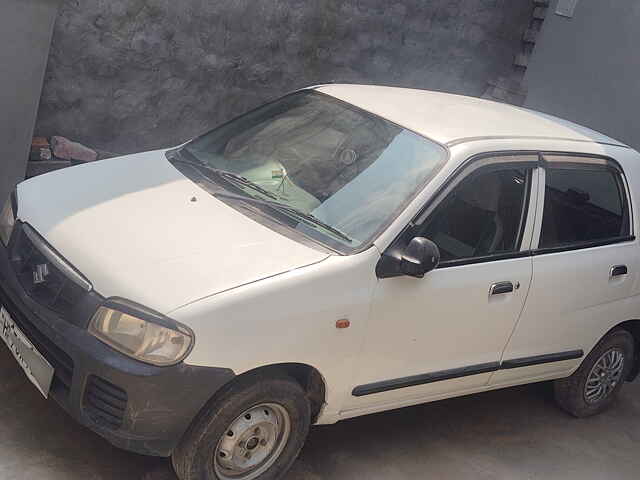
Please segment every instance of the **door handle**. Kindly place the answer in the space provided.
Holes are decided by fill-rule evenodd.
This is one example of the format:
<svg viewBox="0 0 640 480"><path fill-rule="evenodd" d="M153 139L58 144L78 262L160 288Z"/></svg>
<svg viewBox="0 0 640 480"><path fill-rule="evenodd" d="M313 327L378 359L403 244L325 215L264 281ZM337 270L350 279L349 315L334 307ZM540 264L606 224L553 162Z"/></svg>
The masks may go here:
<svg viewBox="0 0 640 480"><path fill-rule="evenodd" d="M625 275L628 273L628 269L626 265L617 265L610 268L610 277L612 278L618 276Z"/></svg>
<svg viewBox="0 0 640 480"><path fill-rule="evenodd" d="M492 284L489 290L489 295L497 295L501 294L510 293L514 291L514 284L510 281L503 281Z"/></svg>

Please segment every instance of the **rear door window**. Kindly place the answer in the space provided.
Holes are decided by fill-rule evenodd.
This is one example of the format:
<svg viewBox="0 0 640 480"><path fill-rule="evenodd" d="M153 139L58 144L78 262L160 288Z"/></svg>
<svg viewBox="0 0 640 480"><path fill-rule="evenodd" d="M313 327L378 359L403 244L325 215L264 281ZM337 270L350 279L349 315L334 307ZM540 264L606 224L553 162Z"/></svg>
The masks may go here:
<svg viewBox="0 0 640 480"><path fill-rule="evenodd" d="M621 238L629 235L629 219L628 206L623 181L619 172L611 168L592 166L584 168L564 168L559 165L546 169L546 179L544 209L539 248L550 248L593 243L600 243Z"/></svg>

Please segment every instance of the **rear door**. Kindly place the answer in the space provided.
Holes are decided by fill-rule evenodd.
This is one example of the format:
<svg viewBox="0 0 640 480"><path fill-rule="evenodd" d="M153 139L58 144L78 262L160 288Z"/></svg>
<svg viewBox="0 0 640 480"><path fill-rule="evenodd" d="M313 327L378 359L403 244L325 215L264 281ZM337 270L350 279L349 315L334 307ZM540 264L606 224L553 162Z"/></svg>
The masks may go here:
<svg viewBox="0 0 640 480"><path fill-rule="evenodd" d="M553 154L543 155L537 219L534 233L533 258L533 279L523 312L502 357L501 370L494 374L490 384L496 385L562 376L571 372L607 330L617 323L628 320L624 302L632 293L638 274L638 246L633 234L628 188L623 170L614 160L597 157Z"/></svg>

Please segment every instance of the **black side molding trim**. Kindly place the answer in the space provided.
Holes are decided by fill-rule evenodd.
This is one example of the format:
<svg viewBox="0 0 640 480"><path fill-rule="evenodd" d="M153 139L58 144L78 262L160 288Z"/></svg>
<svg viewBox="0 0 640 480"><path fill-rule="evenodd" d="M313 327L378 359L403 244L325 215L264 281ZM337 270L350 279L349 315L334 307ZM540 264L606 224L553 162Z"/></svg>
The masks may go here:
<svg viewBox="0 0 640 480"><path fill-rule="evenodd" d="M494 362L447 370L404 377L357 386L352 391L352 395L357 397L399 389L414 386L426 384L474 375L493 372L504 369L511 369L575 359L582 358L584 354L583 350L574 350L571 351L520 358L503 361L501 365L499 362Z"/></svg>
<svg viewBox="0 0 640 480"><path fill-rule="evenodd" d="M500 369L510 369L536 365L556 362L581 358L585 355L582 350L574 350L571 351L549 354L506 360L501 365Z"/></svg>
<svg viewBox="0 0 640 480"><path fill-rule="evenodd" d="M497 371L501 367L498 361L489 363L430 373L422 374L367 384L355 387L352 392L352 395L357 397L377 393L403 388L436 382L479 374Z"/></svg>

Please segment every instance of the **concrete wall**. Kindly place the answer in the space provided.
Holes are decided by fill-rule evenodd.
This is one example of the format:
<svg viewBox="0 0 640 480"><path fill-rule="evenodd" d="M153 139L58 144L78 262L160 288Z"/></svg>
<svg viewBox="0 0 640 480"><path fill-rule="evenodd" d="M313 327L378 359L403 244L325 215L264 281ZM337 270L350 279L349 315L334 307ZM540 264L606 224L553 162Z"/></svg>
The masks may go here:
<svg viewBox="0 0 640 480"><path fill-rule="evenodd" d="M266 100L303 86L335 80L391 84L443 90L481 96L490 80L508 73L532 10L532 0L179 0L65 0L57 21L37 127L39 135L63 134L98 148L122 153L176 144Z"/></svg>
<svg viewBox="0 0 640 480"><path fill-rule="evenodd" d="M637 121L640 108L640 56L639 51L640 29L640 2L636 0L578 0L572 19L555 15L558 0L553 0L531 59L525 80L528 90L526 106L563 117L593 128L640 149L640 128Z"/></svg>
<svg viewBox="0 0 640 480"><path fill-rule="evenodd" d="M27 158L36 116L55 16L59 0L1 0L0 5L0 63L1 67L0 82L0 203L3 203L11 187L24 176Z"/></svg>

